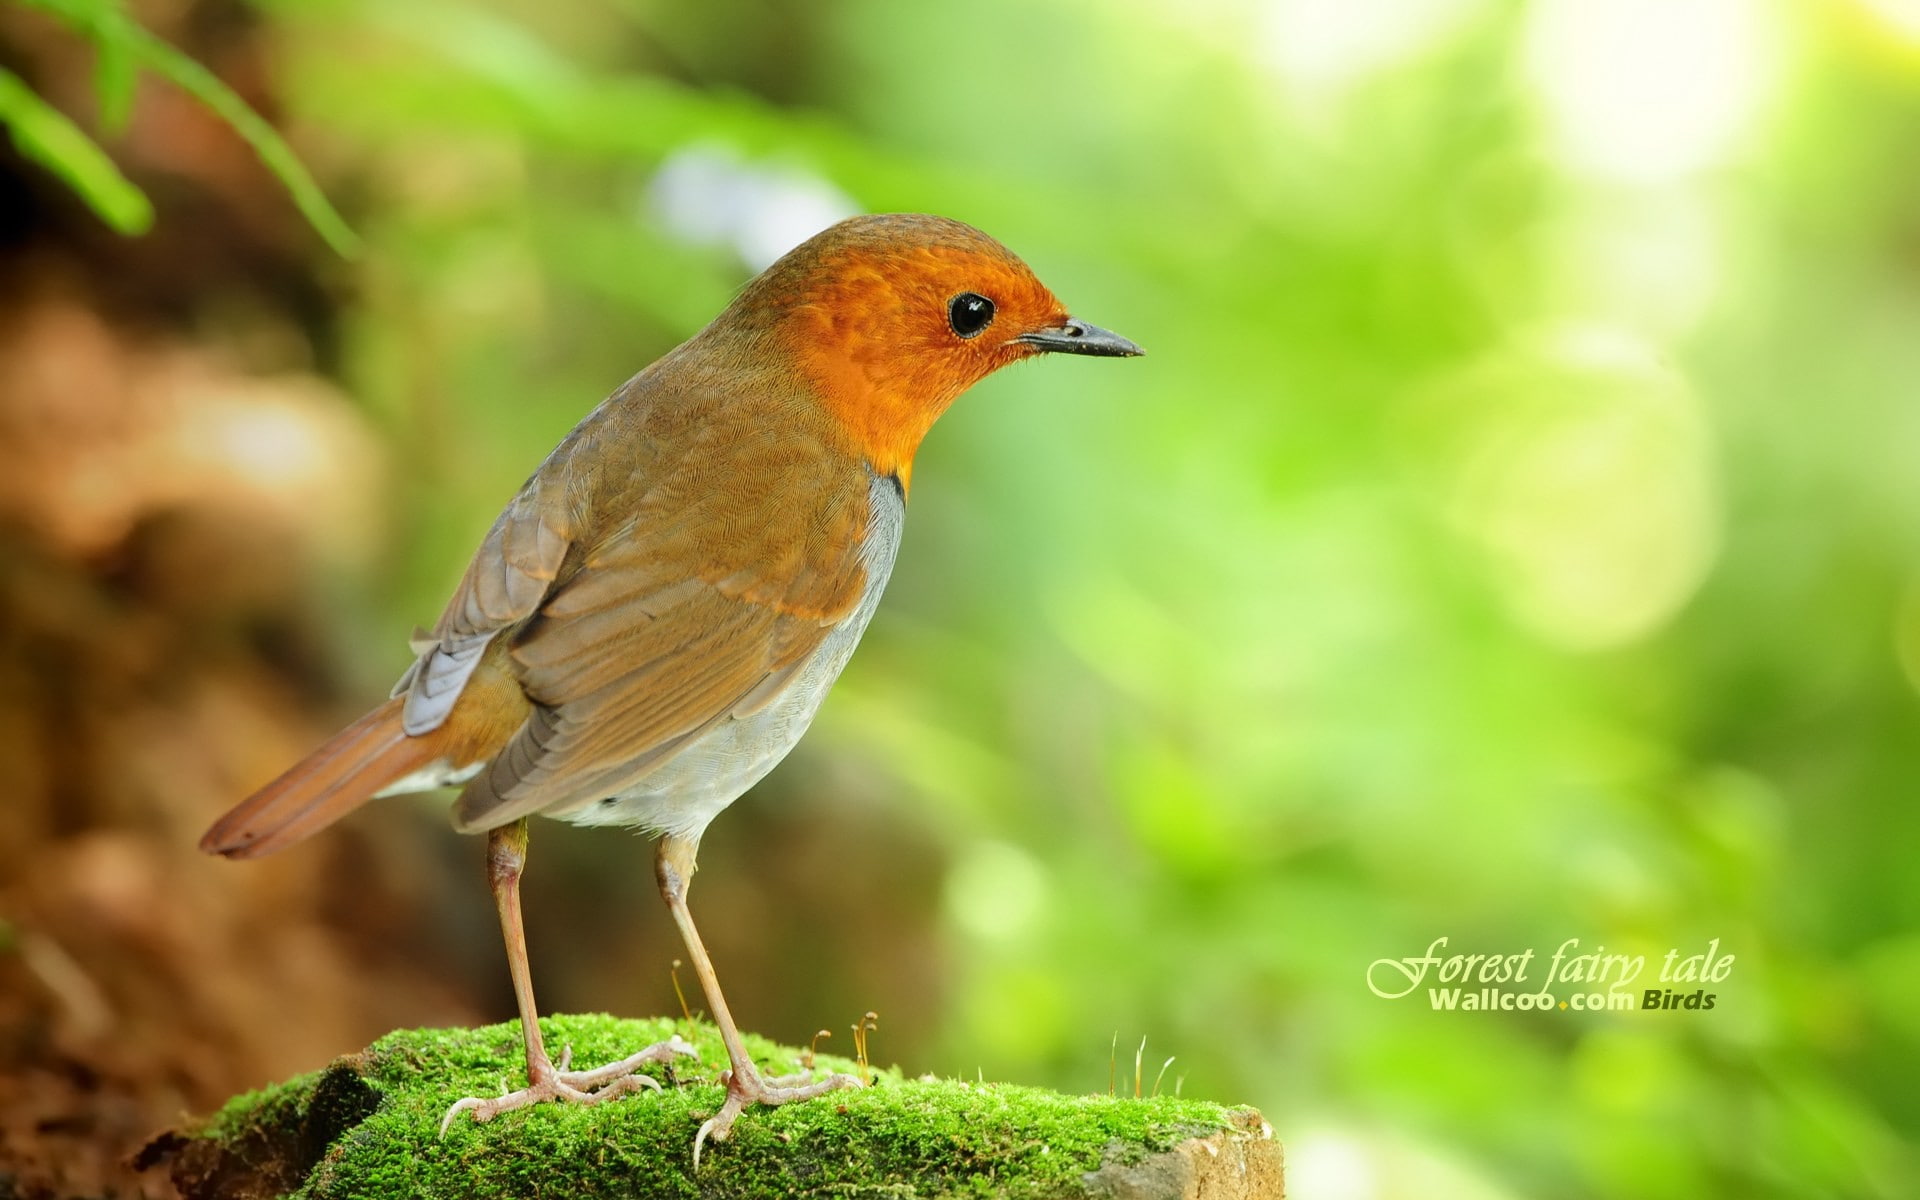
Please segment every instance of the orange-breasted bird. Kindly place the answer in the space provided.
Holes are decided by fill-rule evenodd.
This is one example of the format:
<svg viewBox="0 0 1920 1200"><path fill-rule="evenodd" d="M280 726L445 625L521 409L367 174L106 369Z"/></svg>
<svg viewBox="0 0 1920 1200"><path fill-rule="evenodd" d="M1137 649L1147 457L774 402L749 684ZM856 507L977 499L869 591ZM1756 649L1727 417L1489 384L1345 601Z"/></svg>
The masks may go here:
<svg viewBox="0 0 1920 1200"><path fill-rule="evenodd" d="M761 273L709 326L623 384L560 443L501 513L392 697L219 819L200 841L202 850L238 859L266 855L307 837L376 796L460 784L454 826L489 833L489 868L523 1029L529 1086L505 1096L456 1102L442 1127L466 1111L478 1121L543 1100L594 1102L654 1084L638 1067L692 1051L676 1039L591 1071L556 1066L541 1043L517 893L531 814L657 833L656 876L731 1059L723 1108L698 1131L693 1149L724 1138L744 1106L801 1100L860 1082L844 1074L813 1082L765 1081L748 1058L686 904L699 840L711 820L777 764L802 736L874 614L899 546L914 454L931 425L963 391L996 369L1045 352L1128 357L1142 352L1125 338L1075 319L1015 254L971 226L930 215L853 217L813 237Z"/></svg>

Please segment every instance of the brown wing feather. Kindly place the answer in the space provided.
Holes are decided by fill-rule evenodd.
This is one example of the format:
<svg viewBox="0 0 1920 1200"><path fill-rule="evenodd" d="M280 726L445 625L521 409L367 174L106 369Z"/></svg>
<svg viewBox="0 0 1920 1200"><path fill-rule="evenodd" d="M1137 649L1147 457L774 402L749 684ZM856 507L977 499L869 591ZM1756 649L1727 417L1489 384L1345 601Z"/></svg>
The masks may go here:
<svg viewBox="0 0 1920 1200"><path fill-rule="evenodd" d="M437 728L447 719L488 643L503 630L532 616L560 573L575 533L564 463L551 458L499 516L474 558L431 635L419 643L420 655L392 691L395 697L405 694L404 729L417 736Z"/></svg>
<svg viewBox="0 0 1920 1200"><path fill-rule="evenodd" d="M618 792L743 705L760 704L859 606L866 580L860 554L867 520L869 476L864 465L798 430L790 413L715 422L690 402L657 413L653 445L678 447L655 456L652 472L630 474L596 498L596 510L632 514L576 556L534 614L512 633L511 658L536 712L502 754L463 791L454 816L461 829L490 828L535 812L562 812ZM723 442L714 431L724 426L735 434Z"/></svg>

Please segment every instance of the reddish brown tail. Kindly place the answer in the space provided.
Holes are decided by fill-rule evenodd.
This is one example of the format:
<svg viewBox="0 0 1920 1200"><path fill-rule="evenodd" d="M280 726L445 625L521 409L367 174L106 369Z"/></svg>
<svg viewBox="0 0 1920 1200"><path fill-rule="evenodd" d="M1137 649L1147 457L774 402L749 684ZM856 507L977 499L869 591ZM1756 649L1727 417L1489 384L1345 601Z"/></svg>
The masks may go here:
<svg viewBox="0 0 1920 1200"><path fill-rule="evenodd" d="M418 737L407 736L401 726L401 699L393 699L366 715L216 821L199 842L200 850L233 858L250 858L268 854L304 839L358 808L380 790L446 755L441 731Z"/></svg>

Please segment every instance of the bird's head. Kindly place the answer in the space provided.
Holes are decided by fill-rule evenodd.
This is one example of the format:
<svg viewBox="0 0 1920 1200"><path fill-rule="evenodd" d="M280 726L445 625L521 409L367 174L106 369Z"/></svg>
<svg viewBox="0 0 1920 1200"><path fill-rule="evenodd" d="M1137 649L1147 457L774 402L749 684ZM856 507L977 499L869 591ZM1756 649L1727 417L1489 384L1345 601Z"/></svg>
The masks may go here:
<svg viewBox="0 0 1920 1200"><path fill-rule="evenodd" d="M907 481L914 453L933 422L963 391L1000 367L1047 352L1123 357L1143 353L1127 339L1074 318L1018 257L986 234L957 221L915 213L854 217L829 228L796 248L751 283L728 312L760 320L875 469Z"/></svg>

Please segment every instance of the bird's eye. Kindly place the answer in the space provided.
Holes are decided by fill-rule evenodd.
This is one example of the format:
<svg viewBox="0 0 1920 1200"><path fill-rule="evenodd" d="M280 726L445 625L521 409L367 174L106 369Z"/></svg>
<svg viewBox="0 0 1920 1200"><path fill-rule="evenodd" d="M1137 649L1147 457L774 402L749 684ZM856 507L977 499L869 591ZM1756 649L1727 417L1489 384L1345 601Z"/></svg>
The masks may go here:
<svg viewBox="0 0 1920 1200"><path fill-rule="evenodd" d="M975 337L991 323L995 315L995 307L992 301L975 293L967 292L954 297L949 303L949 321L954 332L963 339Z"/></svg>

